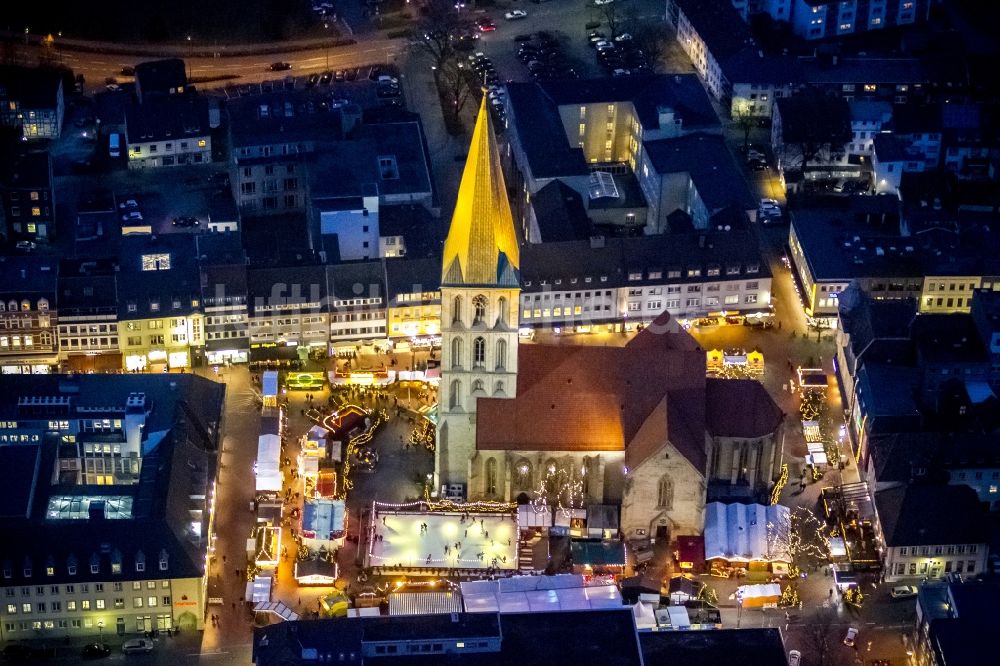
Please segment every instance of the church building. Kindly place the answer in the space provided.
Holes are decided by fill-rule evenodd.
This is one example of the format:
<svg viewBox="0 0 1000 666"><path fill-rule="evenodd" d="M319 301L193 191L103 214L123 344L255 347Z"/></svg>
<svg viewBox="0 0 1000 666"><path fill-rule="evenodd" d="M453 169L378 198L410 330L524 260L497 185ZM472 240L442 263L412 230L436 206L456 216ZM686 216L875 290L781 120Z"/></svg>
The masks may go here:
<svg viewBox="0 0 1000 666"><path fill-rule="evenodd" d="M703 514L709 487L748 486L748 495L769 488L780 472L782 414L759 382L706 378L706 354L666 312L623 346L519 343L518 320L520 253L489 113L484 104L480 109L444 250L442 273L442 363L435 470L437 486L460 491L468 498L527 502L544 495L549 502L578 507L593 504L621 505L621 531L628 537L667 539L679 534L701 534ZM730 404L709 404L709 395Z"/></svg>

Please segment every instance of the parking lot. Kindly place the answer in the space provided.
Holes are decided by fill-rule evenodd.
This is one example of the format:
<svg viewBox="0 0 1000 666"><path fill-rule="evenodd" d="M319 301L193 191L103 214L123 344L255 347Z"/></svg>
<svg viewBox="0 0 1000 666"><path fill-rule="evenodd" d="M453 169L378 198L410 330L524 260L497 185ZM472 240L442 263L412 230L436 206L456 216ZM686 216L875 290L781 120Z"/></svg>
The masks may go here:
<svg viewBox="0 0 1000 666"><path fill-rule="evenodd" d="M379 105L402 105L403 101L398 81L399 71L394 65L377 64L339 69L329 69L308 74L294 74L289 71L273 71L274 78L257 83L231 83L222 87L206 90L211 94L217 94L229 99L266 94L284 90L311 90L319 94L329 94L332 100L346 100L367 107ZM391 79L396 79L395 86L391 85Z"/></svg>

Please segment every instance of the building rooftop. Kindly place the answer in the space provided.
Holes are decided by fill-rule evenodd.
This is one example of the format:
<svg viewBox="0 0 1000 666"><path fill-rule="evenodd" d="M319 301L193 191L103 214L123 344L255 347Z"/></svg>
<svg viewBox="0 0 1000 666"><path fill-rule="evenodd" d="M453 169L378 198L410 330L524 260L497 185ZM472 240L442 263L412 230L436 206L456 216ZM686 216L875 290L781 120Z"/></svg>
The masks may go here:
<svg viewBox="0 0 1000 666"><path fill-rule="evenodd" d="M343 137L343 117L340 109L330 109L329 104L323 104L327 97L311 91L278 91L250 97L240 97L229 100L226 106L230 123L230 134L234 151L239 162L243 163L238 154L238 149L242 147L278 144L296 144L307 141L324 142L336 141Z"/></svg>
<svg viewBox="0 0 1000 666"><path fill-rule="evenodd" d="M385 264L388 298L390 302L395 302L401 294L415 294L439 291L441 286L440 278L441 266L440 260L433 258L412 259L408 258L388 259Z"/></svg>
<svg viewBox="0 0 1000 666"><path fill-rule="evenodd" d="M683 664L687 666L715 666L732 662L737 654L740 666L786 666L787 660L780 631L776 628L758 629L728 629L708 631L673 631L639 632L639 640L645 664Z"/></svg>
<svg viewBox="0 0 1000 666"><path fill-rule="evenodd" d="M755 48L755 44L749 26L730 2L705 2L701 0L673 0L677 5L705 44L707 50L720 65L747 47Z"/></svg>
<svg viewBox="0 0 1000 666"><path fill-rule="evenodd" d="M119 320L128 320L176 316L184 316L191 313L201 297L201 286L197 255L196 236L192 234L164 234L159 236L129 235L122 237L119 258L120 276L117 282L119 302Z"/></svg>
<svg viewBox="0 0 1000 666"><path fill-rule="evenodd" d="M705 464L705 355L687 333L679 330L668 313L663 313L624 347L523 344L518 347L518 372L516 398L478 398L476 444L478 450L626 451L626 465L633 467L654 453L663 440L636 437L643 425L652 419L670 441L699 470Z"/></svg>
<svg viewBox="0 0 1000 666"><path fill-rule="evenodd" d="M0 168L0 184L12 189L46 189L52 185L52 163L49 152L36 150L21 152Z"/></svg>
<svg viewBox="0 0 1000 666"><path fill-rule="evenodd" d="M183 90L187 83L187 77L184 60L178 58L165 59L143 62L136 65L135 70L136 84L144 98L148 95L176 93L178 89Z"/></svg>
<svg viewBox="0 0 1000 666"><path fill-rule="evenodd" d="M762 384L756 380L708 378L706 382L706 423L708 431L711 435L719 437L755 438L768 436L776 431L784 417L783 413ZM739 405L740 409L733 409L733 405Z"/></svg>
<svg viewBox="0 0 1000 666"><path fill-rule="evenodd" d="M920 413L916 400L916 391L921 378L921 372L918 368L906 367L883 363L865 363L858 372L857 381L864 391L866 412L870 418L883 417L919 417Z"/></svg>
<svg viewBox="0 0 1000 666"><path fill-rule="evenodd" d="M969 314L957 313L955 314L923 314L915 318L911 330L911 335L921 362L932 364L969 364L989 362L989 354L977 331L974 320Z"/></svg>
<svg viewBox="0 0 1000 666"><path fill-rule="evenodd" d="M592 227L580 194L560 180L556 179L539 190L532 198L531 202L542 243L576 240L584 240L589 237Z"/></svg>
<svg viewBox="0 0 1000 666"><path fill-rule="evenodd" d="M49 308L55 310L57 306L56 296L58 272L58 261L53 258L38 256L0 256L0 296L4 299L20 299L22 296L29 299L45 298L49 299ZM31 309L37 309L37 303L32 299Z"/></svg>
<svg viewBox="0 0 1000 666"><path fill-rule="evenodd" d="M193 95L156 98L127 107L125 112L126 138L129 144L175 140L181 141L187 139L206 136L210 133L209 120L209 98Z"/></svg>
<svg viewBox="0 0 1000 666"><path fill-rule="evenodd" d="M213 478L225 386L191 375L31 375L14 377L0 375L0 415L17 422L19 431L43 433L40 446L0 446L2 460L34 473L5 486L5 507L28 507L26 514L3 516L1 529L5 537L0 543L0 562L12 574L5 584L18 585L106 581L112 577L111 565L119 562L123 581L202 576L207 541L192 531L192 496L205 496ZM88 418L92 415L124 414L127 400L137 392L145 395L146 423L139 479L135 484L92 486L52 482L51 470L57 467L57 443L47 431L45 418ZM48 417L42 404L26 413L17 405L19 399L32 397L61 398ZM52 517L52 502L77 503L78 511ZM96 502L121 504L128 507L125 513L94 512ZM11 454L11 449L35 449L39 454L38 463L33 466L28 453ZM207 511L197 529L207 530Z"/></svg>
<svg viewBox="0 0 1000 666"><path fill-rule="evenodd" d="M331 302L348 301L354 299L382 298L382 307L386 306L385 271L384 261L360 261L327 265L326 270ZM343 305L343 309L349 309L348 305Z"/></svg>
<svg viewBox="0 0 1000 666"><path fill-rule="evenodd" d="M31 68L14 65L1 65L0 70L0 100L18 101L22 109L34 109L55 108L57 104L58 91L62 81L62 75L58 70L43 68Z"/></svg>
<svg viewBox="0 0 1000 666"><path fill-rule="evenodd" d="M594 659L597 654L601 664L609 666L629 666L643 664L631 610L625 608L618 610L597 610L521 613L468 613L349 618L327 620L288 622L254 630L254 661L259 666L314 663L313 655L326 656L335 661L342 655L356 654L355 660L384 664L412 664L418 666L444 663L489 666L516 664L523 666L543 666ZM499 642L499 650L493 651L481 646L467 652L457 651L446 654L410 654L405 651L407 641L434 642L477 638ZM398 643L400 656L368 655L375 650L372 643Z"/></svg>
<svg viewBox="0 0 1000 666"><path fill-rule="evenodd" d="M644 142L645 150L655 170L660 174L683 172L689 173L700 198L711 213L732 205L748 211L756 206L756 201L751 193L741 172L721 135L701 133L693 133L682 137Z"/></svg>
<svg viewBox="0 0 1000 666"><path fill-rule="evenodd" d="M267 316L267 313L276 314L280 311L313 310L327 306L328 290L326 267L322 265L306 264L280 267L258 267L251 265L247 271L248 305L251 315L257 314Z"/></svg>
<svg viewBox="0 0 1000 666"><path fill-rule="evenodd" d="M525 83L509 83L507 87L513 122L533 177L539 179L586 175L590 171L581 149L568 143L559 106L631 102L643 127L648 130L659 128L659 107L670 107L685 130L718 128L719 122L708 97L695 74L681 75L655 75L570 81L552 81Z"/></svg>
<svg viewBox="0 0 1000 666"><path fill-rule="evenodd" d="M912 84L923 83L928 77L925 68L919 59L913 58L839 57L834 60L822 57L799 57L805 82L815 84Z"/></svg>
<svg viewBox="0 0 1000 666"><path fill-rule="evenodd" d="M979 544L987 542L987 529L982 507L978 500L975 490L965 485L937 485L913 485L887 489L875 492L874 505L887 547L922 545Z"/></svg>

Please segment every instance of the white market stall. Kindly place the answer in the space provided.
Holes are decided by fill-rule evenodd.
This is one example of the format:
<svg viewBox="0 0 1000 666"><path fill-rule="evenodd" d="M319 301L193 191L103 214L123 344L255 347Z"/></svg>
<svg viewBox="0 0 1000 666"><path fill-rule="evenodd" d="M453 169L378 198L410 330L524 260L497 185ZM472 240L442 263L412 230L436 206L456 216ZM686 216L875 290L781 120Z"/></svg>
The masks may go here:
<svg viewBox="0 0 1000 666"><path fill-rule="evenodd" d="M766 569L776 563L788 563L790 559L787 546L790 526L790 513L788 508L780 505L742 504L726 504L719 502L713 502L706 505L704 534L705 542L705 559L710 562L713 571L720 571L730 567L759 568Z"/></svg>
<svg viewBox="0 0 1000 666"><path fill-rule="evenodd" d="M616 585L593 581L588 583L581 574L560 574L552 576L514 576L497 580L482 580L461 582L460 587L466 612L499 612L503 613L557 611L562 610L589 610L607 608L619 608L623 605L621 595Z"/></svg>
<svg viewBox="0 0 1000 666"><path fill-rule="evenodd" d="M276 434L261 434L258 441L258 447L257 460L255 465L256 485L256 492L280 492L282 487L282 475L280 467L281 446L280 437Z"/></svg>

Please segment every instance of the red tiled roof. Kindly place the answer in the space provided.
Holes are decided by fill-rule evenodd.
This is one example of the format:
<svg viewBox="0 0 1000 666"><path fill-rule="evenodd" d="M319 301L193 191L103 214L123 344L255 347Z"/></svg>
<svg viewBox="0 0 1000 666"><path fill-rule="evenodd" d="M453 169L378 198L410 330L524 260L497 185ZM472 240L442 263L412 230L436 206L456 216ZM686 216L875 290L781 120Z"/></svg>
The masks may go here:
<svg viewBox="0 0 1000 666"><path fill-rule="evenodd" d="M704 466L704 415L705 355L687 333L679 331L666 312L624 347L519 345L517 396L511 399L481 398L477 404L477 449L494 450L592 451L626 451L626 464L636 465L650 455L664 442L645 437L632 446L633 439L661 403L666 402L665 418L669 440L701 471Z"/></svg>
<svg viewBox="0 0 1000 666"><path fill-rule="evenodd" d="M774 433L785 416L763 386L758 381L747 379L729 379L709 378L706 384L706 423L708 431L712 436L729 437L761 437Z"/></svg>

